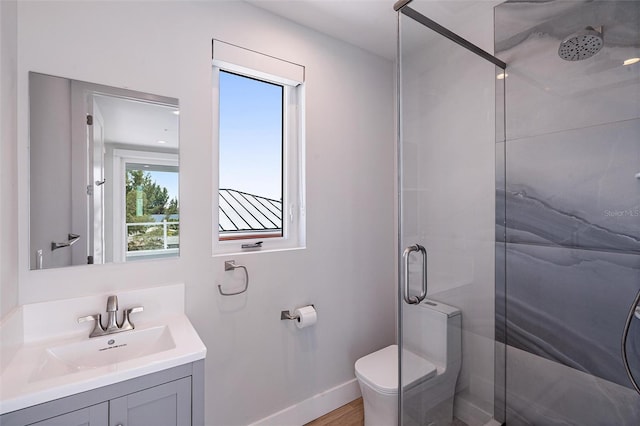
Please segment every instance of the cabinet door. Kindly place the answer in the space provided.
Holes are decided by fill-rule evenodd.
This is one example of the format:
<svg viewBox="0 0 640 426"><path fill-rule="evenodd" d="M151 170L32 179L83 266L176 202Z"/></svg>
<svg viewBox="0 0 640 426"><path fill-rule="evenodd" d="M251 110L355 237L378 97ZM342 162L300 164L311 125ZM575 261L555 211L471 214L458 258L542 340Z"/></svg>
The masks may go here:
<svg viewBox="0 0 640 426"><path fill-rule="evenodd" d="M75 411L71 412L32 424L30 426L108 426L108 402L99 404Z"/></svg>
<svg viewBox="0 0 640 426"><path fill-rule="evenodd" d="M130 394L110 401L109 416L109 426L191 426L191 378L188 377Z"/></svg>

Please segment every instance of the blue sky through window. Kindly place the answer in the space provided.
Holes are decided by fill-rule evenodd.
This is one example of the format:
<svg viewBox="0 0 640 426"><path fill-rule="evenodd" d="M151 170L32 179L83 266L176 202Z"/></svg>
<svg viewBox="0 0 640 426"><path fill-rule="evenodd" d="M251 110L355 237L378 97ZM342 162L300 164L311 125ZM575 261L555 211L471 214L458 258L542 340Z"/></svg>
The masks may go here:
<svg viewBox="0 0 640 426"><path fill-rule="evenodd" d="M169 196L169 200L174 198L178 198L178 184L179 186L178 177L179 175L177 171L175 172L153 171L145 171L150 174L152 180L161 187L163 187L167 189Z"/></svg>
<svg viewBox="0 0 640 426"><path fill-rule="evenodd" d="M282 200L282 141L283 87L222 71L219 75L220 98L219 135L219 187L237 190L277 200Z"/></svg>

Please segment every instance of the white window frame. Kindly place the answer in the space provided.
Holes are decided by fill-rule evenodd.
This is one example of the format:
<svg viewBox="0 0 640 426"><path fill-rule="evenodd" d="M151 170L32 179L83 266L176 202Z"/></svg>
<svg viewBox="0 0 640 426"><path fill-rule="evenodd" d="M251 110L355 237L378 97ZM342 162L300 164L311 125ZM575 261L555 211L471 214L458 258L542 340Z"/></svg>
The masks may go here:
<svg viewBox="0 0 640 426"><path fill-rule="evenodd" d="M296 64L213 39L212 83L213 115L213 172L212 217L213 221L212 252L214 256L261 251L300 249L305 247L305 191L304 108L304 67ZM283 86L283 151L282 178L283 193L282 216L283 235L279 237L220 240L219 220L219 75L221 70ZM261 247L242 248L242 245L253 245L262 241Z"/></svg>

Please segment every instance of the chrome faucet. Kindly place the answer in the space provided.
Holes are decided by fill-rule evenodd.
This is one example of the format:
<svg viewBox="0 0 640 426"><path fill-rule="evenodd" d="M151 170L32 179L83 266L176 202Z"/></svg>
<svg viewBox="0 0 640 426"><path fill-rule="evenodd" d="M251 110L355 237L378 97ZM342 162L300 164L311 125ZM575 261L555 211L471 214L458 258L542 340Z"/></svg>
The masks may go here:
<svg viewBox="0 0 640 426"><path fill-rule="evenodd" d="M78 318L78 323L90 321L94 321L95 323L94 327L89 336L90 338L102 336L134 329L135 328L134 324L130 322L130 314L144 311L143 310L143 306L139 306L123 310L123 316L122 321L119 325L117 322L118 302L117 296L113 295L108 297L106 310L107 314L107 326L103 328L101 314L96 314Z"/></svg>

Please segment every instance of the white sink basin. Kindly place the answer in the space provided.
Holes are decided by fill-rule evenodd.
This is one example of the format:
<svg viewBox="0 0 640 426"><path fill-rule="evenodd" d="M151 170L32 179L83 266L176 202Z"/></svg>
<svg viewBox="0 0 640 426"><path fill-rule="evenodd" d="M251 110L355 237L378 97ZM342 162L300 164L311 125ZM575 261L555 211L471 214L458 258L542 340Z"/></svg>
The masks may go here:
<svg viewBox="0 0 640 426"><path fill-rule="evenodd" d="M167 326L163 325L140 330L136 329L128 331L50 347L44 349L43 360L30 378L30 381L42 380L88 369L93 369L113 365L141 357L169 350L176 347L172 334Z"/></svg>
<svg viewBox="0 0 640 426"><path fill-rule="evenodd" d="M0 334L2 338L2 353L0 359L0 415L57 399L201 360L206 357L206 348L184 312L184 284L175 284L118 292L120 306L144 306L144 312L135 317L135 329L89 339L93 323L78 324L76 319L92 312L103 312L105 302L112 293L101 294L22 305L0 322Z"/></svg>

